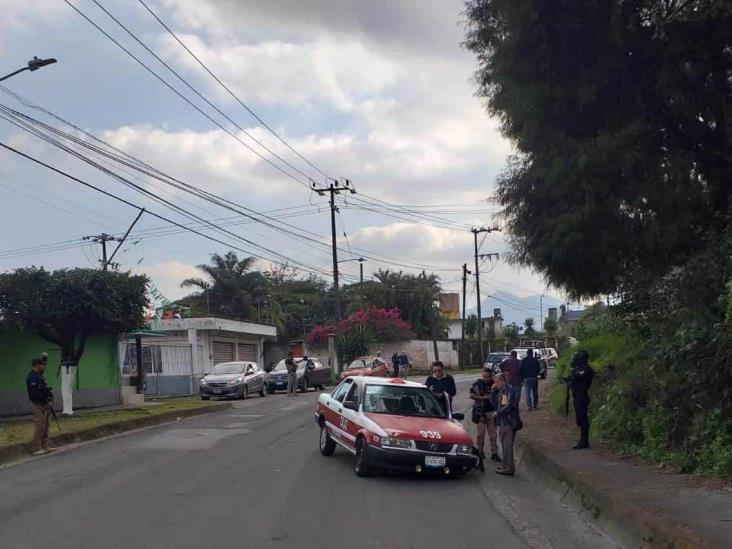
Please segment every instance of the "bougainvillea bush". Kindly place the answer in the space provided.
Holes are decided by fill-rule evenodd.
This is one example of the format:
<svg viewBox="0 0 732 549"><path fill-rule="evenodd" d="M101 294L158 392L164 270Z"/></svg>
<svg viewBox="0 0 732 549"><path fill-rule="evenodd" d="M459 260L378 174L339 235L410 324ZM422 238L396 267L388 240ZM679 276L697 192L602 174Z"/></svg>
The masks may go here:
<svg viewBox="0 0 732 549"><path fill-rule="evenodd" d="M381 342L404 341L415 337L411 324L403 320L400 316L399 308L387 309L374 307L368 309L355 311L340 323L341 330L343 337L347 337L353 332L362 327L368 328L375 340ZM309 334L307 340L308 344L312 345L325 344L329 333L335 333L336 329L334 324L316 326Z"/></svg>

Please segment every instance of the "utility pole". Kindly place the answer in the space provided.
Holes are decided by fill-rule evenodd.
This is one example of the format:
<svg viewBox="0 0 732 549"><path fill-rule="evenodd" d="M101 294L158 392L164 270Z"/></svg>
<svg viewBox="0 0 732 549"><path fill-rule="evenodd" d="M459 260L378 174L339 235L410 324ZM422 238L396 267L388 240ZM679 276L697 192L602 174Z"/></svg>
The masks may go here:
<svg viewBox="0 0 732 549"><path fill-rule="evenodd" d="M335 201L335 196L345 190L355 195L356 191L350 180L346 179L341 180L327 179L326 182L330 181L326 187L318 187L314 181L311 181L311 188L321 196L324 196L328 192L330 196L329 202L331 213L332 251L333 271L333 286L335 306L336 328L336 348L339 349L340 335L341 308L340 303L338 262L337 255L336 224L335 215L338 211ZM337 350L338 359L337 370L339 374L342 370L342 363L339 351Z"/></svg>
<svg viewBox="0 0 732 549"><path fill-rule="evenodd" d="M360 284L362 285L364 281L363 268L363 262L366 261L363 257L361 257L357 260L359 261L360 275Z"/></svg>
<svg viewBox="0 0 732 549"><path fill-rule="evenodd" d="M481 301L479 279L479 273L480 275L478 260L479 260L478 247L478 234L483 233L490 233L498 230L498 227L487 228L482 227L478 228L472 228L471 231L474 236L474 247L475 269L477 303L478 325L479 358L481 367L484 365L483 340L483 325L481 309Z"/></svg>
<svg viewBox="0 0 732 549"><path fill-rule="evenodd" d="M466 366L465 361L467 354L465 351L465 331L466 309L466 294L467 276L472 273L467 268L467 263L464 263L462 267L463 274L462 279L462 311L461 334L460 361L460 365L463 369Z"/></svg>
<svg viewBox="0 0 732 549"><path fill-rule="evenodd" d="M103 271L106 271L112 260L117 253L123 243L127 238L132 229L139 220L145 211L146 209L142 208L135 219L121 238L105 233L83 237L84 240L89 240L102 245L102 258L100 261ZM107 242L111 242L113 241L118 243L109 259L107 257Z"/></svg>
<svg viewBox="0 0 732 549"><path fill-rule="evenodd" d="M87 236L83 237L83 240L90 240L94 242L102 245L102 258L100 261L101 267L103 271L106 271L108 266L107 253L107 249L106 244L113 241L117 242L121 242L122 239L106 233L102 233L99 235L95 235Z"/></svg>
<svg viewBox="0 0 732 549"><path fill-rule="evenodd" d="M542 332L544 331L543 324L543 300L544 294L540 294L540 320L539 331Z"/></svg>

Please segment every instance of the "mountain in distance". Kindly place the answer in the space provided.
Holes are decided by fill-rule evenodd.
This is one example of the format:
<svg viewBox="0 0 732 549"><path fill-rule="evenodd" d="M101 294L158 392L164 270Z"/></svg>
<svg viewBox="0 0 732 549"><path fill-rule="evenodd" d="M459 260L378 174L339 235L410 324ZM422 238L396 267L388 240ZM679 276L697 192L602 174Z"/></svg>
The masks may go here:
<svg viewBox="0 0 732 549"><path fill-rule="evenodd" d="M494 309L500 308L505 325L513 322L522 327L526 318L534 318L535 322L534 326L538 329L540 324L540 300L543 306L543 319L548 318L548 308L558 308L557 315L560 315L559 306L566 302L558 297L545 294L542 301L539 294L522 297L502 290L496 290L481 301L481 313L484 318L492 316ZM477 313L476 309L466 308L467 316Z"/></svg>

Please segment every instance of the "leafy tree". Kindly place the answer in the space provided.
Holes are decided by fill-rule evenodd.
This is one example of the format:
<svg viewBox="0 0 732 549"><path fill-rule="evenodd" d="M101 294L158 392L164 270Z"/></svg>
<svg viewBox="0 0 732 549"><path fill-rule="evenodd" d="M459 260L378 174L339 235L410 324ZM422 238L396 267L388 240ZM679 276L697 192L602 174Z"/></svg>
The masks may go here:
<svg viewBox="0 0 732 549"><path fill-rule="evenodd" d="M525 331L524 329L524 334L529 336L535 334L535 331L533 327L535 322L534 318L526 318L524 321Z"/></svg>
<svg viewBox="0 0 732 549"><path fill-rule="evenodd" d="M0 275L0 324L6 327L32 332L60 347L62 362L77 365L82 357L88 337L95 334L116 334L137 328L143 325L144 311L148 305L146 289L147 277L111 271L101 271L89 269L64 269L51 272L41 268L31 267Z"/></svg>
<svg viewBox="0 0 732 549"><path fill-rule="evenodd" d="M544 323L544 331L548 336L553 337L557 334L559 326L557 320L551 318L547 318Z"/></svg>
<svg viewBox="0 0 732 549"><path fill-rule="evenodd" d="M728 224L732 174L730 116L732 56L732 3L715 0L467 0L467 48L476 54L478 94L485 98L489 111L501 120L503 133L514 143L518 152L499 181L498 195L518 260L541 271L549 282L582 297L617 291L625 274L659 277L687 259L710 232L718 241Z"/></svg>
<svg viewBox="0 0 732 549"><path fill-rule="evenodd" d="M197 268L205 274L204 278L188 278L181 282L181 287L201 289L201 293L188 299L198 310L215 315L236 318L256 319L261 316L261 308L264 306L271 322L277 323L276 313L278 309L269 294L270 282L264 274L252 269L256 261L252 256L240 260L235 252L230 251L224 255L215 254L211 255L211 263L198 265Z"/></svg>
<svg viewBox="0 0 732 549"><path fill-rule="evenodd" d="M520 332L520 328L516 323L512 322L513 323L508 324L503 327L503 335L502 333L504 339L508 340L512 338L516 338Z"/></svg>
<svg viewBox="0 0 732 549"><path fill-rule="evenodd" d="M362 327L366 327L373 340L381 342L405 341L415 337L411 325L402 319L397 309L386 310L382 308L372 307L368 309L356 311L341 322L341 332L346 339L351 332L358 331ZM336 332L334 325L318 325L308 335L308 344L322 344L326 342L328 334Z"/></svg>
<svg viewBox="0 0 732 549"><path fill-rule="evenodd" d="M472 340L476 339L477 335L478 327L478 319L476 315L469 315L465 320L465 335L467 339Z"/></svg>
<svg viewBox="0 0 732 549"><path fill-rule="evenodd" d="M417 275L406 274L401 271L380 270L374 274L375 280L344 287L344 295L351 310L369 307L377 307L387 309L398 309L402 319L411 324L418 338L430 340L433 336L433 327L438 339L446 337L448 320L436 311L434 303L441 290L440 278L432 273L423 272Z"/></svg>

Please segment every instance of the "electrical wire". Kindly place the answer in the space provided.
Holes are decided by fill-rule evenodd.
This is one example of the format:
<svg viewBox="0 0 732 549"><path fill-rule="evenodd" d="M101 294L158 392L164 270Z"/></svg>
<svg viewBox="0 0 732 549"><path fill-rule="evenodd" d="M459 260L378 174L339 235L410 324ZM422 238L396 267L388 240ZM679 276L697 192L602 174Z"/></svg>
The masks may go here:
<svg viewBox="0 0 732 549"><path fill-rule="evenodd" d="M227 86L176 34L143 0L137 0L150 14L176 41L227 93L245 109L266 129L290 150L311 167L325 177L329 177L327 173L314 164L300 153L274 130Z"/></svg>

